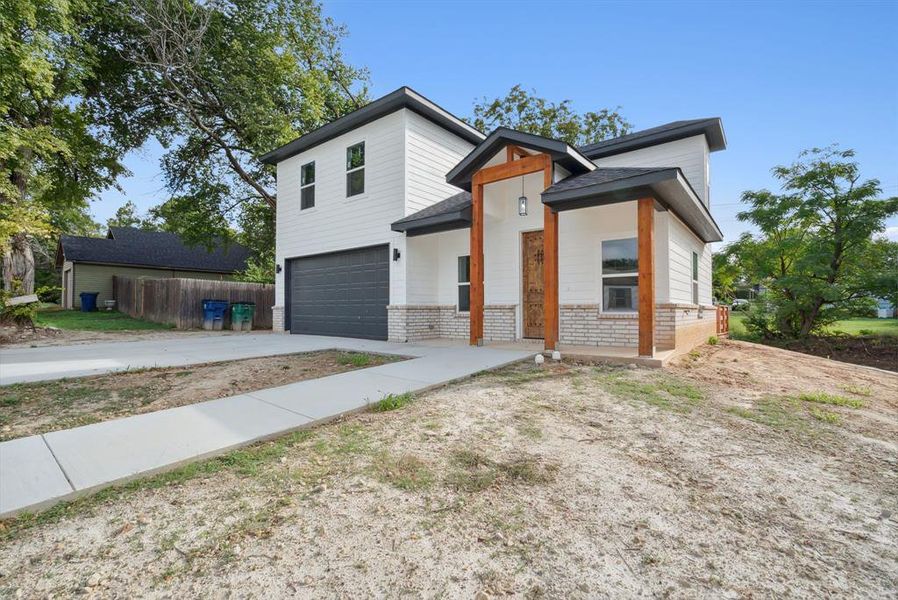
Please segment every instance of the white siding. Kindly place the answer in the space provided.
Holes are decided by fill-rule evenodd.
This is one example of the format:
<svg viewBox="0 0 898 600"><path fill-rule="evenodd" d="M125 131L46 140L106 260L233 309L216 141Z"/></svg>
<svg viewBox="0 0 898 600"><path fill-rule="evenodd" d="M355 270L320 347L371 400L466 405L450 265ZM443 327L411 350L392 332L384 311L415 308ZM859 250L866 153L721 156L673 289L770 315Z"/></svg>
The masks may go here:
<svg viewBox="0 0 898 600"><path fill-rule="evenodd" d="M699 256L699 303L708 305L712 304L711 267L711 245L704 243L674 215L669 212L669 241L670 303L692 304L692 253L696 252Z"/></svg>
<svg viewBox="0 0 898 600"><path fill-rule="evenodd" d="M473 145L411 111L402 111L405 113L407 154L406 195L406 214L411 214L462 191L446 183L445 175L473 149Z"/></svg>
<svg viewBox="0 0 898 600"><path fill-rule="evenodd" d="M604 158L597 159L592 162L601 167L679 167L700 198L708 205L709 191L709 151L706 139L703 134L692 137L653 146Z"/></svg>
<svg viewBox="0 0 898 600"><path fill-rule="evenodd" d="M389 243L404 253L405 245L404 235L390 231L390 224L405 215L404 187L405 175L405 156L404 111L398 111L278 163L277 262L283 266L286 259L346 249ZM365 140L365 194L346 198L346 147ZM316 164L315 208L300 211L299 187L300 166L314 160ZM403 302L405 287L405 262L391 262L391 302ZM276 305L284 305L284 271L276 278Z"/></svg>

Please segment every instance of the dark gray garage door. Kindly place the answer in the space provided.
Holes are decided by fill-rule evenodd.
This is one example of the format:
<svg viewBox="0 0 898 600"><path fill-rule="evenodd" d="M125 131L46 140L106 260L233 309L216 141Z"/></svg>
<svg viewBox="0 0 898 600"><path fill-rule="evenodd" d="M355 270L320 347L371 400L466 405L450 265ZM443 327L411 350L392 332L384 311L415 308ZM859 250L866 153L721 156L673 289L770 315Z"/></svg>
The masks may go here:
<svg viewBox="0 0 898 600"><path fill-rule="evenodd" d="M389 247L385 245L288 260L289 320L291 333L340 336L383 340L387 339L387 305L389 301Z"/></svg>

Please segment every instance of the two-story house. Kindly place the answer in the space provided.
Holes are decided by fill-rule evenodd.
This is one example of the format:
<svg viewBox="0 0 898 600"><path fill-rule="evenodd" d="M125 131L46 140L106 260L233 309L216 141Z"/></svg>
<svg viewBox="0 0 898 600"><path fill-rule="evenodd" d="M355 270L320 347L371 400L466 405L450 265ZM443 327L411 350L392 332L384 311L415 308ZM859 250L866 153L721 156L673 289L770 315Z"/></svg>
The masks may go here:
<svg viewBox="0 0 898 600"><path fill-rule="evenodd" d="M711 243L723 239L710 211L710 153L726 147L720 118L680 121L578 148L564 142L501 127L487 136L406 86L267 154L262 160L277 165L278 186L275 329L296 333L410 341L441 337L466 339L472 344L540 338L547 349L581 346L627 347L643 356L652 356L656 349L686 349L704 341L717 330L711 295Z"/></svg>

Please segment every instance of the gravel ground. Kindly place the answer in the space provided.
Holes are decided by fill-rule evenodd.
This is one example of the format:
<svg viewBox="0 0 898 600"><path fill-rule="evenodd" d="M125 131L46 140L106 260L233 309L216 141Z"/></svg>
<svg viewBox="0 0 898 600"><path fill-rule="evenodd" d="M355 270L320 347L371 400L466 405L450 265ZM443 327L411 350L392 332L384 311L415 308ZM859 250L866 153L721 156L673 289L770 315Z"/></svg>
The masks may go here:
<svg viewBox="0 0 898 600"><path fill-rule="evenodd" d="M175 598L314 597L536 597L569 598L656 596L677 598L820 597L890 597L898 587L898 376L745 343L726 342L691 353L665 372L574 364L518 365L426 394L394 412L365 413L241 452L35 518L6 522L0 535L0 593L27 597L66 596Z"/></svg>

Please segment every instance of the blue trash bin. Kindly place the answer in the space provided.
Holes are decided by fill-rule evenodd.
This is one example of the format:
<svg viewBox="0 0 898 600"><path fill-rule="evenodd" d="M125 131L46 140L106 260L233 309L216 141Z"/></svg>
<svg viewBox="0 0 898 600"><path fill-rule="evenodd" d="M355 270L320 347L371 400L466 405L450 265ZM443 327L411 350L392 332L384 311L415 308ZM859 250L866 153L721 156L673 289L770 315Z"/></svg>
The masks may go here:
<svg viewBox="0 0 898 600"><path fill-rule="evenodd" d="M219 330L223 329L225 315L228 305L227 301L208 299L202 300L203 314L203 328L207 330Z"/></svg>
<svg viewBox="0 0 898 600"><path fill-rule="evenodd" d="M82 292L79 294L81 303L81 312L92 312L96 310L97 302L98 292Z"/></svg>

